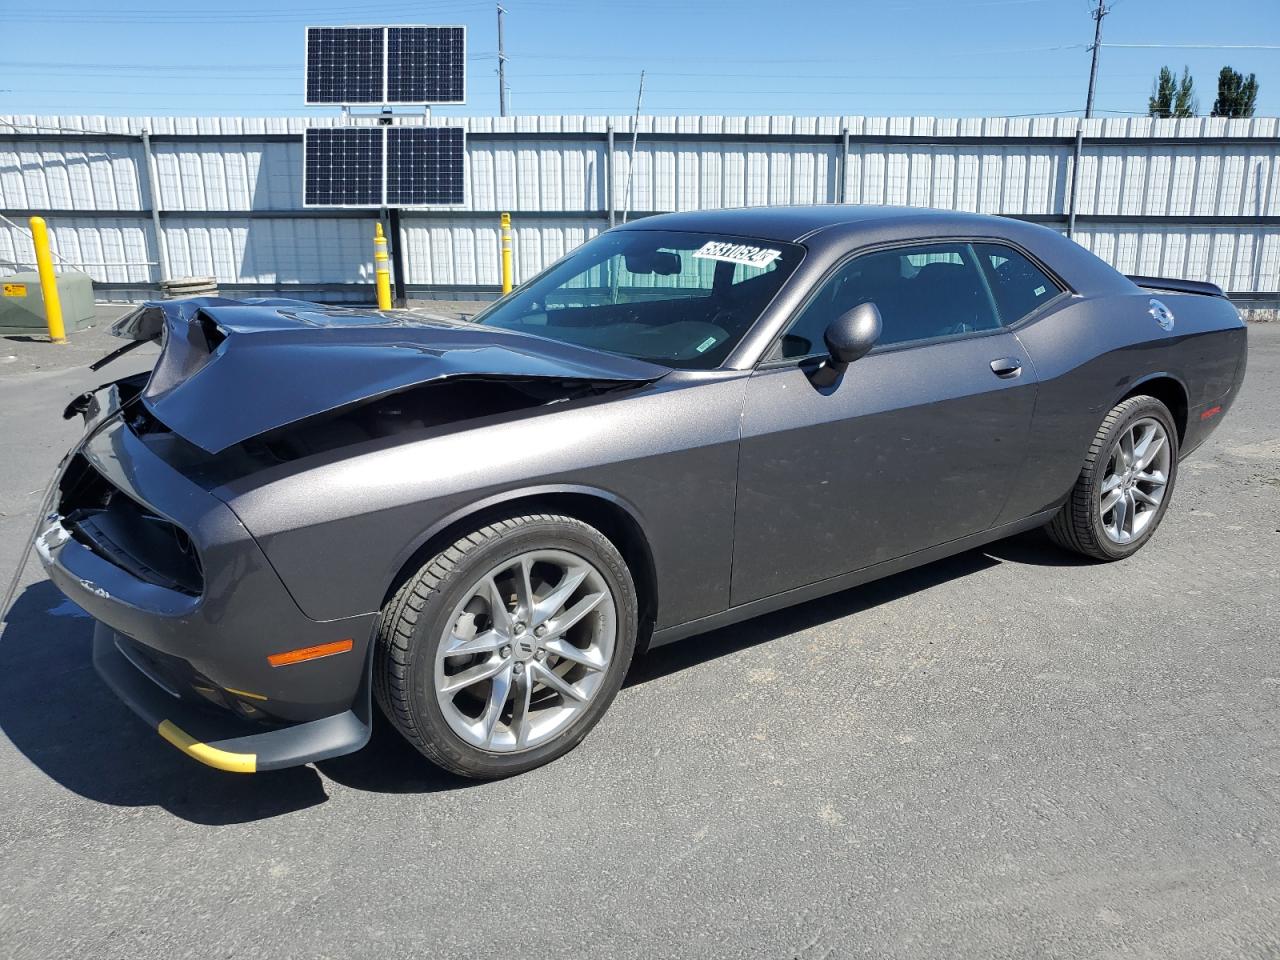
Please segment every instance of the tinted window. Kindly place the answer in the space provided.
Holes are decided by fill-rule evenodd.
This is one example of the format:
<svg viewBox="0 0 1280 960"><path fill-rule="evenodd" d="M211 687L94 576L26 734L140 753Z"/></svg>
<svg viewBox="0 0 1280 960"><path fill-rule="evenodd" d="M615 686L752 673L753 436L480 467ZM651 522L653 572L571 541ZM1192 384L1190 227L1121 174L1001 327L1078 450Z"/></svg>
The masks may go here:
<svg viewBox="0 0 1280 960"><path fill-rule="evenodd" d="M678 367L708 369L718 366L754 324L800 260L803 250L794 244L692 233L636 229L609 232L591 240L477 317L476 322Z"/></svg>
<svg viewBox="0 0 1280 960"><path fill-rule="evenodd" d="M999 244L979 243L974 248L988 274L1001 319L1006 324L1015 323L1061 292L1059 286L1025 256L1014 249Z"/></svg>
<svg viewBox="0 0 1280 960"><path fill-rule="evenodd" d="M773 355L785 357L801 357L825 352L822 336L829 323L841 314L864 302L873 302L880 311L884 326L879 345L907 342L992 329L1000 326L974 253L968 243L937 243L883 251L858 257L845 266L819 290L788 331Z"/></svg>

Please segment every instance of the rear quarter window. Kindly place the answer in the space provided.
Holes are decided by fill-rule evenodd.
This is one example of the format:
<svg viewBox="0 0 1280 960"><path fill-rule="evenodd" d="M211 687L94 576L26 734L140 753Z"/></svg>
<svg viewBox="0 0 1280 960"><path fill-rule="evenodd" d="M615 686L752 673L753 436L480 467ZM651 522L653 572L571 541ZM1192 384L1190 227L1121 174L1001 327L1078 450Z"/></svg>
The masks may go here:
<svg viewBox="0 0 1280 960"><path fill-rule="evenodd" d="M1017 322L1057 296L1063 289L1028 258L1014 248L992 243L974 243L973 247L987 275L1002 323L1009 325Z"/></svg>

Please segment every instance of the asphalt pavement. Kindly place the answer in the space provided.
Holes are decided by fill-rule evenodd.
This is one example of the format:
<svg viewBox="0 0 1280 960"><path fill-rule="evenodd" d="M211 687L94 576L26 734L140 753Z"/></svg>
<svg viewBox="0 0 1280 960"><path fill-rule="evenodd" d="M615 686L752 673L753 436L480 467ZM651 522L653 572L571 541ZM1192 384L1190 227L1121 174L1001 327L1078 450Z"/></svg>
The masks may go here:
<svg viewBox="0 0 1280 960"><path fill-rule="evenodd" d="M1280 957L1280 324L1252 326L1249 374L1241 398L1210 442L1183 465L1170 513L1150 546L1126 563L1087 564L1031 534L661 650L638 662L609 714L579 749L551 766L500 783L473 784L439 773L383 726L361 754L289 771L243 778L198 766L157 737L108 692L89 666L90 622L30 566L0 641L0 955L11 958L364 957L1189 958ZM69 398L104 379L42 345L34 360L0 365L0 584L7 584L50 472L79 429L58 415ZM147 366L150 346L118 363L115 376Z"/></svg>

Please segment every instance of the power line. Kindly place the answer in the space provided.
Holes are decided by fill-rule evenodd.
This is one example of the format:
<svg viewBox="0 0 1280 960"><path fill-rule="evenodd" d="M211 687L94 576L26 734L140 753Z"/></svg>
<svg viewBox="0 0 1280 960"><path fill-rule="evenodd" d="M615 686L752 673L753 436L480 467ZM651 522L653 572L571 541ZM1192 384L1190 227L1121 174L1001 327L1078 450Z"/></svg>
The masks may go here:
<svg viewBox="0 0 1280 960"><path fill-rule="evenodd" d="M465 5L484 5L488 0L411 0L387 0L368 4L365 10L370 13L384 12L388 10L408 8L417 11L428 11L432 8L444 8ZM76 16L88 12L94 12L100 8L100 3L93 3L87 6L70 6L54 4L42 4L41 9L52 14L67 16ZM309 13L321 13L336 12L349 13L353 10L350 4L330 3L326 4L307 4L302 10ZM158 12L152 7L116 7L113 12L134 16L155 16ZM252 11L261 6L260 0L245 0L242 6ZM160 15L183 15L182 11L160 11ZM224 0L219 6L229 9L235 8Z"/></svg>
<svg viewBox="0 0 1280 960"><path fill-rule="evenodd" d="M650 89L653 94L704 94L726 97L772 97L807 98L873 94L889 98L1020 97L1070 93L1070 88L1059 87L1034 90L980 89L962 89L953 85L945 90L886 90L877 86L828 87L820 90L792 90L736 85L731 89L709 86L682 85ZM121 95L166 97L172 94L173 90L103 88L99 87L52 87L51 86L6 88L4 92L19 94L91 95L108 93ZM632 93L632 87L527 87L524 92L531 95L581 96ZM288 89L236 91L234 97L261 96L294 97L297 92L297 84L291 84ZM181 91L183 96L228 96L226 90ZM647 86L651 85L646 74Z"/></svg>
<svg viewBox="0 0 1280 960"><path fill-rule="evenodd" d="M986 7L1021 6L1045 3L1051 0L972 0L968 3L961 0L888 0L877 5L879 9L898 10L939 7L961 10ZM628 7L647 10L660 9L671 9L688 10L687 0L612 0L609 8ZM598 0L544 0L532 6L546 10L580 10L588 8L593 10L599 6ZM750 0L759 3L773 5L774 0Z"/></svg>
<svg viewBox="0 0 1280 960"><path fill-rule="evenodd" d="M941 80L987 80L1008 83L1010 79L1008 75L990 75L956 74L948 75L932 74L925 76L918 73L907 75L896 75L879 73L861 74L819 74L797 73L788 74L736 73L725 73L720 71L678 72L661 71L649 73L650 77L669 78L696 78L778 80L862 80L893 81L912 80L924 83L930 83ZM520 72L520 77L535 78L592 78L628 76L632 71L614 71L578 72ZM1038 74L1038 79L1078 79L1078 72L1058 74ZM1144 78L1149 75L1145 73L1110 74L1122 78Z"/></svg>
<svg viewBox="0 0 1280 960"><path fill-rule="evenodd" d="M653 57L646 55L627 56L621 55L596 55L586 56L573 52L543 54L514 54L509 58L517 61L532 60L578 61L645 61L686 63L691 57ZM930 53L933 58L948 56L991 56L1027 53L1039 53L1070 50L1089 49L1087 44L1077 43L1049 46L974 50L964 49ZM753 64L768 63L783 64L836 63L841 64L849 62L849 57L760 58L744 57L710 57L699 54L696 58L699 62L743 63L748 60ZM881 60L901 60L901 55L886 55L876 57L859 56L858 60L863 62Z"/></svg>
<svg viewBox="0 0 1280 960"><path fill-rule="evenodd" d="M54 72L71 73L85 67L96 75L100 71L108 71L113 74L128 72L156 72L171 73L186 72L211 74L221 81L247 76L239 68L246 66L261 70L276 71L294 77L299 77L299 66L291 64L276 66L258 63L250 64L221 63L216 65L181 63L120 64L77 61L71 66L56 61L24 61L0 60L0 68L39 69ZM486 51L468 55L467 61L479 61L493 59L495 55Z"/></svg>
<svg viewBox="0 0 1280 960"><path fill-rule="evenodd" d="M1111 48L1150 49L1215 49L1238 50L1280 50L1280 44L1179 44L1157 43L1108 43L1102 45Z"/></svg>
<svg viewBox="0 0 1280 960"><path fill-rule="evenodd" d="M83 8L73 11L44 8L6 14L6 22L40 22L73 20L78 23L163 23L186 24L213 23L269 23L314 22L317 18L330 17L350 19L351 6L330 6L321 8L311 7L289 11L276 11L252 9L237 11L116 10L107 12L100 9ZM426 9L423 3L399 3L366 11L365 16L385 15L386 19L425 13L436 14L469 12L487 7L487 0L452 0Z"/></svg>

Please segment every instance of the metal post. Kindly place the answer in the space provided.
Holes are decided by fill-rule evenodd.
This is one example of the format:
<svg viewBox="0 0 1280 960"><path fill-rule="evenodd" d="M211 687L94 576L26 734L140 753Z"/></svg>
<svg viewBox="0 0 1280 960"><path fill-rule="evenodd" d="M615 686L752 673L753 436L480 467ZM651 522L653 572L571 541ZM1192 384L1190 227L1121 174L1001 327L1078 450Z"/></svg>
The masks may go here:
<svg viewBox="0 0 1280 960"><path fill-rule="evenodd" d="M1081 160L1083 136L1083 123L1078 124L1073 153L1069 190L1067 200L1067 211L1068 217L1067 238L1073 237L1075 227L1076 207L1076 201Z"/></svg>
<svg viewBox="0 0 1280 960"><path fill-rule="evenodd" d="M1108 11L1104 4L1104 0L1097 0L1097 5L1091 13L1095 21L1095 38L1091 48L1092 54L1091 66L1085 113L1086 118L1092 118L1101 41L1102 21Z"/></svg>
<svg viewBox="0 0 1280 960"><path fill-rule="evenodd" d="M607 143L607 149L605 165L605 186L609 228L614 227L616 222L616 210L614 181L615 173L615 145L614 130L612 119L608 119L606 127Z"/></svg>
<svg viewBox="0 0 1280 960"><path fill-rule="evenodd" d="M140 132L144 155L144 173L147 184L151 216L156 242L156 249L161 283L168 282L171 278L170 266L166 242L161 226L160 210L161 204L154 156L148 129Z"/></svg>
<svg viewBox="0 0 1280 960"><path fill-rule="evenodd" d="M1260 161L1255 166L1255 216L1260 218L1270 206L1271 186L1272 180L1268 177L1266 181L1266 192L1264 198L1263 185L1264 172L1270 165ZM1263 290L1262 283L1264 245L1261 232L1255 233L1254 248L1255 252L1251 282L1248 288L1253 291L1259 291Z"/></svg>
<svg viewBox="0 0 1280 960"><path fill-rule="evenodd" d="M381 222L377 222L375 226L375 251L374 255L377 302L379 310L390 310L392 306L391 288L387 249L387 242Z"/></svg>
<svg viewBox="0 0 1280 960"><path fill-rule="evenodd" d="M42 217L32 216L29 221L34 243L36 260L50 339L53 343L66 344L66 339L55 272L52 259L46 223Z"/></svg>
<svg viewBox="0 0 1280 960"><path fill-rule="evenodd" d="M502 290L504 295L509 294L513 286L512 240L511 231L511 217L509 213L503 212L500 220L501 228L501 256Z"/></svg>
<svg viewBox="0 0 1280 960"><path fill-rule="evenodd" d="M402 308L407 307L406 280L404 258L402 248L402 237L399 208L391 207L388 212L388 216L392 262L394 271L394 307Z"/></svg>
<svg viewBox="0 0 1280 960"><path fill-rule="evenodd" d="M837 185L837 197L836 202L842 204L846 202L847 192L847 172L849 156L850 136L848 126L843 126L842 131L842 151L839 166L839 181Z"/></svg>
<svg viewBox="0 0 1280 960"><path fill-rule="evenodd" d="M498 67L500 116L506 117L507 113L507 103L505 77L505 66L506 60L504 42L504 18L506 11L500 2L497 7L498 35Z"/></svg>

